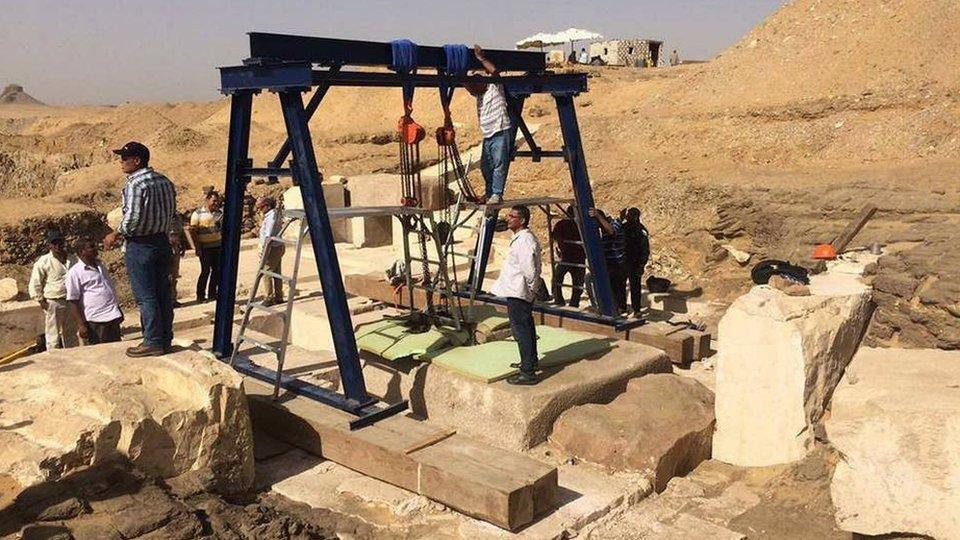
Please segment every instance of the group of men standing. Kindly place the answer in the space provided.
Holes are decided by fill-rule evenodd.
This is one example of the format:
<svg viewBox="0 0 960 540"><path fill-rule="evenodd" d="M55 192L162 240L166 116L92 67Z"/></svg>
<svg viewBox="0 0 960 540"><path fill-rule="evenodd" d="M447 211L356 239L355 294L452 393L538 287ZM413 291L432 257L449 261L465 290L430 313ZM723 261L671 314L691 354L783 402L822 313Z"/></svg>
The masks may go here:
<svg viewBox="0 0 960 540"><path fill-rule="evenodd" d="M604 249L605 262L613 294L619 313L629 312L626 293L628 283L630 292L630 306L634 318L641 318L641 287L643 272L650 256L649 234L641 219L641 213L638 208L632 207L621 212L621 219L610 219L604 212L594 209L588 210L588 214L597 220ZM567 306L564 296L564 278L569 275L572 283L569 307L578 307L585 288L594 306L596 301L591 278L588 286L586 260L579 229L574 219L572 206L566 209L564 217L554 225L552 232L558 261L552 277L552 293L555 305Z"/></svg>
<svg viewBox="0 0 960 540"><path fill-rule="evenodd" d="M175 186L169 179L149 166L150 153L147 147L137 142L130 142L113 152L119 156L121 169L127 176L122 192L122 218L118 226L103 239L105 250L122 246L125 265L135 301L139 310L143 341L127 349L126 354L131 357L159 356L169 351L173 337L173 309L177 301L176 282L179 272L179 262L185 249L181 240L183 230L177 211ZM92 344L120 341L123 315L113 278L99 257L99 243L92 238L83 238L76 244L75 255L69 254L62 231L49 230L45 239L48 251L34 263L29 284L29 295L38 302L44 313L45 341L48 349L75 347L81 343ZM201 270L196 287L197 302L215 299L218 293L222 211L220 194L211 188L204 188L204 203L191 214L188 230L201 264ZM278 224L275 200L265 197L258 200L257 207L266 215L261 233L261 249L268 248L264 238L274 234ZM280 284L268 279L267 305L283 298ZM267 255L268 269L279 274L282 245Z"/></svg>

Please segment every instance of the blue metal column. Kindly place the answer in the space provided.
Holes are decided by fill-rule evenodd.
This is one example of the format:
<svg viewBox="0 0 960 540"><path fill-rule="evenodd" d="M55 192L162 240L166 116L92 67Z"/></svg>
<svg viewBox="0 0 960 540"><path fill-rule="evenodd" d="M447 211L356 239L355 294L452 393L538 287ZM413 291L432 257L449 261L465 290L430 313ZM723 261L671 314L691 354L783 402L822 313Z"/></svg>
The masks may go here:
<svg viewBox="0 0 960 540"><path fill-rule="evenodd" d="M231 97L231 110L226 167L224 213L222 223L222 248L220 259L219 293L217 299L212 352L220 358L227 358L231 355L233 347L232 336L239 256L243 205L248 179L241 176L240 170L248 165L249 140L252 106L253 91L236 91Z"/></svg>
<svg viewBox="0 0 960 540"><path fill-rule="evenodd" d="M593 284L601 314L610 317L618 316L607 269L597 221L586 213L588 209L594 207L594 201L588 175L573 99L572 95L554 95L557 106L563 140L572 181L575 200L583 220L582 240L593 277Z"/></svg>
<svg viewBox="0 0 960 540"><path fill-rule="evenodd" d="M334 242L333 235L321 187L321 180L303 105L300 89L279 91L279 96L293 156L294 173L300 180L300 189L314 255L317 262L326 310L332 333L343 390L348 400L356 402L358 407L376 401L367 394L359 360L359 356Z"/></svg>

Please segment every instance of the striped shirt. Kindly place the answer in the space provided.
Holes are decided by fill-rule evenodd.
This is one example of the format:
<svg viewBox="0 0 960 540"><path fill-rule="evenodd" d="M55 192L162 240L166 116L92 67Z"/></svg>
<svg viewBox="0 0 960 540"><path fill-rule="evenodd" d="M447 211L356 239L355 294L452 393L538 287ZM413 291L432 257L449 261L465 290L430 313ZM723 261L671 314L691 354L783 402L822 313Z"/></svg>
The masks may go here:
<svg viewBox="0 0 960 540"><path fill-rule="evenodd" d="M511 121L508 112L504 89L502 85L490 83L487 87L483 95L477 97L477 106L480 128L484 138L488 138L498 133L511 127Z"/></svg>
<svg viewBox="0 0 960 540"><path fill-rule="evenodd" d="M147 167L138 170L128 176L122 194L122 202L123 218L117 230L123 237L136 237L168 232L170 223L176 213L176 196L174 184L162 174L156 172L151 168Z"/></svg>
<svg viewBox="0 0 960 540"><path fill-rule="evenodd" d="M201 206L191 214L190 225L195 231L198 240L202 247L217 247L221 245L221 231L222 213L220 210L212 211L205 206Z"/></svg>

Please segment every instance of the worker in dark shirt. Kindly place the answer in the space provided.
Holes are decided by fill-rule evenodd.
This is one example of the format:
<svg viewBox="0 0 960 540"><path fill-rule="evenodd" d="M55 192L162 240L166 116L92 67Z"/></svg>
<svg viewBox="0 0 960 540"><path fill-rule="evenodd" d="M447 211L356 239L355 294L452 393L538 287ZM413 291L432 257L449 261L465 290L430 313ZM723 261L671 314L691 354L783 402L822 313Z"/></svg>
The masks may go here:
<svg viewBox="0 0 960 540"><path fill-rule="evenodd" d="M586 270L585 265L585 256L578 227L573 218L573 206L568 206L564 214L566 216L554 225L552 233L556 249L556 254L559 260L554 270L552 280L552 290L555 304L559 306L565 306L563 291L563 280L568 273L571 277L572 291L569 306L578 308L583 291L584 279Z"/></svg>
<svg viewBox="0 0 960 540"><path fill-rule="evenodd" d="M641 286L644 269L649 259L650 254L649 233L641 219L641 212L637 207L632 207L626 211L626 217L623 229L625 253L625 274L629 283L631 307L635 318L641 319Z"/></svg>
<svg viewBox="0 0 960 540"><path fill-rule="evenodd" d="M587 214L596 219L600 227L601 238L610 285L619 314L625 312L627 308L626 301L626 275L624 269L625 254L623 230L623 226L619 219L609 217L601 210L590 208Z"/></svg>

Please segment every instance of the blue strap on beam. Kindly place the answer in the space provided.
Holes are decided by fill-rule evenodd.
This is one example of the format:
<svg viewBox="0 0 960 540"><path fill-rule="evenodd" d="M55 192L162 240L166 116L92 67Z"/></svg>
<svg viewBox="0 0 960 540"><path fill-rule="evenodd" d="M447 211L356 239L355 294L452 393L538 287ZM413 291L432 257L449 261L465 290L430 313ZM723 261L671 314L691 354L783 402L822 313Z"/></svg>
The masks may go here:
<svg viewBox="0 0 960 540"><path fill-rule="evenodd" d="M445 60L446 64L444 68L444 72L449 75L461 76L466 74L470 65L470 54L469 49L466 45L460 44L448 44L443 46Z"/></svg>
<svg viewBox="0 0 960 540"><path fill-rule="evenodd" d="M441 68L439 65L437 70L449 76L462 76L466 74L470 65L470 52L468 46L461 44L448 44L443 46L445 65ZM439 83L439 89L442 105L445 111L448 111L455 86L446 82Z"/></svg>
<svg viewBox="0 0 960 540"><path fill-rule="evenodd" d="M400 74L406 75L416 72L418 65L417 53L418 49L417 45L409 39L398 39L390 42L392 54L392 58L391 69ZM403 84L403 98L405 103L408 107L412 106L413 97L415 86L412 84Z"/></svg>

